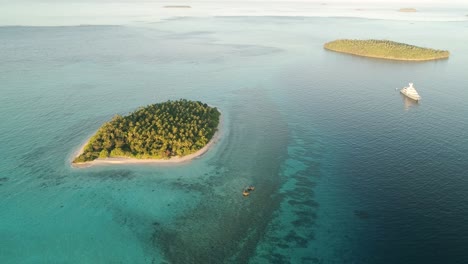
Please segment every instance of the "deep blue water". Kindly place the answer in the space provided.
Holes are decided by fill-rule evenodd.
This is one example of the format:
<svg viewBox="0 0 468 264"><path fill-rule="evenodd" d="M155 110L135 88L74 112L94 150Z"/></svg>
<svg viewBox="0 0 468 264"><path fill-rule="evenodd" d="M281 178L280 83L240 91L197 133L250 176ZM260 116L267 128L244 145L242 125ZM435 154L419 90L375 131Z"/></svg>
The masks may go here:
<svg viewBox="0 0 468 264"><path fill-rule="evenodd" d="M468 220L468 159L468 100L466 63L468 59L468 24L464 22L406 22L335 18L288 18L270 17L248 18L175 18L152 24L127 26L35 27L0 27L0 198L0 263L467 263ZM223 114L222 139L206 155L189 163L176 166L109 166L80 169L70 168L69 161L74 152L102 123L117 113L125 114L143 105L178 98L200 100L220 108ZM321 46L328 40L344 38L384 38L418 45L451 50L451 59L436 62L410 63L362 58L325 51ZM396 89L404 86L413 81L423 100L417 104L402 97ZM243 198L240 191L249 183L258 187L248 199Z"/></svg>

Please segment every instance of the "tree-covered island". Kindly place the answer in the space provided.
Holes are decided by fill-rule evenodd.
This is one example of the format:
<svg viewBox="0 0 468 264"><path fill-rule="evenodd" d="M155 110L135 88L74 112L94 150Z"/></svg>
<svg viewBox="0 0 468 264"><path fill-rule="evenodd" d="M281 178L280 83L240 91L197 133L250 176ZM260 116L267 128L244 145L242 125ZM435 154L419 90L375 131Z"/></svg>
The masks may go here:
<svg viewBox="0 0 468 264"><path fill-rule="evenodd" d="M206 146L217 131L220 120L220 113L216 107L211 107L201 102L181 99L174 101L169 101L150 105L140 108L126 116L116 115L111 121L104 123L85 145L83 151L74 159L72 163L83 163L97 159L114 158L159 159L168 159L175 156L182 157L196 152Z"/></svg>
<svg viewBox="0 0 468 264"><path fill-rule="evenodd" d="M341 39L326 43L324 46L325 49L338 52L351 54L360 56L377 58L394 60L417 61L422 61L442 59L448 58L450 54L449 51L443 50L438 50L429 48L425 48L407 44L386 40L363 40Z"/></svg>

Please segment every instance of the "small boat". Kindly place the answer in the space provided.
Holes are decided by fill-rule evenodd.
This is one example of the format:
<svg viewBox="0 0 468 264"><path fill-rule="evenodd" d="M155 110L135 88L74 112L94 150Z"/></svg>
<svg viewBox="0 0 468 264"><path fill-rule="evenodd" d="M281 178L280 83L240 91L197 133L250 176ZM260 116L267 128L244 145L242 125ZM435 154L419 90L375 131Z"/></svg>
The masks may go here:
<svg viewBox="0 0 468 264"><path fill-rule="evenodd" d="M251 185L243 189L243 193L242 193L245 197L250 195L250 192L255 190L255 187Z"/></svg>
<svg viewBox="0 0 468 264"><path fill-rule="evenodd" d="M409 86L407 87L402 88L400 91L403 95L407 96L407 97L416 101L418 101L422 98L421 97L413 86L413 83L409 83Z"/></svg>

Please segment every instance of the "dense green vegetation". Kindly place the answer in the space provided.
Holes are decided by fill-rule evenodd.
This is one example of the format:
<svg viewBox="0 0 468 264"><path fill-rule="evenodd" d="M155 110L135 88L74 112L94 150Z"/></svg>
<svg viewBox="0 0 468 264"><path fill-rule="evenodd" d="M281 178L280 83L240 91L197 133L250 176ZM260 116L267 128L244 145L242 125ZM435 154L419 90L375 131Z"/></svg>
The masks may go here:
<svg viewBox="0 0 468 264"><path fill-rule="evenodd" d="M147 106L125 116L116 115L111 121L102 125L97 132L89 141L85 147L83 153L72 162L76 163L90 161L98 158L117 157L127 157L143 159L165 159L175 156L183 156L191 154L204 147L216 132L220 119L220 113L215 107L211 107L198 101L190 101L182 99L175 101L169 101Z"/></svg>
<svg viewBox="0 0 468 264"><path fill-rule="evenodd" d="M426 48L385 40L358 40L342 39L326 43L324 46L328 50L362 56L396 60L411 60L418 61L442 59L449 57L449 51Z"/></svg>

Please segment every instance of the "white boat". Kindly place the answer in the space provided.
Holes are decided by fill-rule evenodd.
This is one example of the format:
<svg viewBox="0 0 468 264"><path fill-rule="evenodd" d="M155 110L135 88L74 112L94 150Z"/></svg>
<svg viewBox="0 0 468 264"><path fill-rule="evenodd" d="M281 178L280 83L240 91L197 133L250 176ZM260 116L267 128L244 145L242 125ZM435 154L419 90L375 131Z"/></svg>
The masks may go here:
<svg viewBox="0 0 468 264"><path fill-rule="evenodd" d="M416 101L418 101L422 98L421 97L413 86L413 83L409 83L409 86L407 87L402 88L400 91L403 95L407 96L407 97Z"/></svg>

